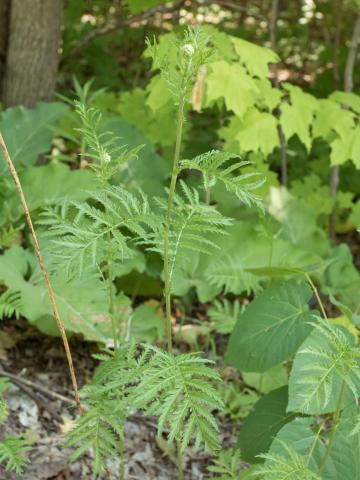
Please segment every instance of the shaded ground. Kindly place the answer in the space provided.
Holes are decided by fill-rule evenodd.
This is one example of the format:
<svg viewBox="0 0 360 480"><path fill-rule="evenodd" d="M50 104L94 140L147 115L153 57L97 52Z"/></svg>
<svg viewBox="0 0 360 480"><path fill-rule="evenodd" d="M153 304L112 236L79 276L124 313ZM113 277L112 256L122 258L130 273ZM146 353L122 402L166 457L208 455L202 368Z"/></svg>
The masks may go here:
<svg viewBox="0 0 360 480"><path fill-rule="evenodd" d="M7 434L26 433L34 442L29 465L23 477L10 474L0 468L0 480L11 480L21 478L28 480L83 480L92 479L91 453L74 463L70 461L71 451L64 448L64 433L70 428L77 414L70 402L71 391L64 354L60 340L47 337L30 328L26 322L4 322L0 338L0 369L16 376L11 379L12 383L6 397L11 411L6 423L1 429L1 437ZM126 425L126 436L127 480L136 479L162 480L177 479L175 452L164 452L165 446L156 439L156 422L152 419L143 417L139 414L131 417ZM96 345L74 340L71 344L79 382L82 386L90 380L96 364L91 355L97 351ZM207 471L211 457L189 451L185 455L184 463L185 469L184 478L190 480L211 478ZM221 427L225 444L233 444L236 432L232 432L233 423L222 422ZM102 478L118 479L119 464L111 465L107 476ZM43 392L33 385L29 386L21 380L34 382L44 388ZM63 400L56 398L56 393L65 396Z"/></svg>

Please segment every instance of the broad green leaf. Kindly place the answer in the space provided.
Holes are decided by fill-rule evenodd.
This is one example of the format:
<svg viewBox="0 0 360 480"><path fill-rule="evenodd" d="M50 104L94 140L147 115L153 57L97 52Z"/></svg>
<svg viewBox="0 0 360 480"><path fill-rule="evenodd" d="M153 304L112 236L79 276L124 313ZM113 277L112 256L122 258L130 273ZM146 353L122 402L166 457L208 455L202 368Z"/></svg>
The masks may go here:
<svg viewBox="0 0 360 480"><path fill-rule="evenodd" d="M291 192L296 198L300 198L304 202L319 215L328 215L331 213L335 203L335 199L330 194L330 187L324 184L320 176L312 174L292 182L291 187Z"/></svg>
<svg viewBox="0 0 360 480"><path fill-rule="evenodd" d="M175 108L173 104L168 102L161 108L157 108L155 113L146 102L147 98L147 91L136 87L133 91L121 93L117 107L117 111L120 113L121 117L135 127L145 135L153 144L165 147L171 146L175 144L176 131L173 127L174 112ZM147 88L148 91L153 83L151 81Z"/></svg>
<svg viewBox="0 0 360 480"><path fill-rule="evenodd" d="M141 341L154 342L158 341L163 337L164 331L164 319L158 303L154 301L150 301L137 307L133 312L131 318L128 322L130 331L127 333L133 338L140 342Z"/></svg>
<svg viewBox="0 0 360 480"><path fill-rule="evenodd" d="M358 270L353 263L353 258L352 253L348 245L344 244L340 244L332 249L331 255L332 261L325 271L321 278L321 281L324 291L329 291L340 301L345 304L354 311L358 311L359 303L360 279L360 275Z"/></svg>
<svg viewBox="0 0 360 480"><path fill-rule="evenodd" d="M330 99L340 103L342 105L344 105L352 110L358 114L360 114L360 96L352 92L348 92L336 91L329 96Z"/></svg>
<svg viewBox="0 0 360 480"><path fill-rule="evenodd" d="M288 381L288 373L286 368L282 363L271 368L263 373L247 372L242 372L241 374L246 385L256 389L260 392L266 394L276 389L287 385Z"/></svg>
<svg viewBox="0 0 360 480"><path fill-rule="evenodd" d="M343 139L347 138L354 125L354 118L351 112L342 108L340 104L328 99L318 100L319 108L316 113L312 128L313 128L313 138L322 137L326 140L331 133L335 131Z"/></svg>
<svg viewBox="0 0 360 480"><path fill-rule="evenodd" d="M52 163L47 165L39 167L31 167L26 169L21 176L22 185L30 210L34 210L38 208L62 203L65 199L78 200L85 199L88 195L88 191L94 189L98 186L98 181L94 174L88 170L71 170L65 165L61 163L57 164Z"/></svg>
<svg viewBox="0 0 360 480"><path fill-rule="evenodd" d="M226 108L233 111L241 119L248 109L253 106L259 94L258 88L255 82L247 73L244 67L236 63L230 64L222 60L211 63L208 67L210 71L206 79L206 104L207 106L220 99L224 99Z"/></svg>
<svg viewBox="0 0 360 480"><path fill-rule="evenodd" d="M352 160L356 168L360 170L360 127L358 124L355 128L349 130L346 137L339 137L334 140L331 144L331 153L330 157L331 161L331 165L340 165L344 164L348 160Z"/></svg>
<svg viewBox="0 0 360 480"><path fill-rule="evenodd" d="M234 44L235 50L239 57L240 62L245 65L246 68L251 75L261 78L266 78L268 75L268 63L277 63L279 59L278 55L273 51L267 48L258 46L258 45L236 37L231 37Z"/></svg>
<svg viewBox="0 0 360 480"><path fill-rule="evenodd" d="M172 98L171 94L168 89L165 80L159 75L154 76L147 87L149 94L146 101L146 105L150 107L153 112L157 112L164 107L170 102L172 102Z"/></svg>
<svg viewBox="0 0 360 480"><path fill-rule="evenodd" d="M88 340L105 341L111 337L111 323L108 314L107 298L103 283L98 278L87 276L81 279L69 283L60 271L51 276L60 316L66 329L72 332L82 333ZM54 335L58 333L45 285L36 262L35 256L28 251L14 245L13 247L0 256L0 282L9 288L20 293L23 315L38 328L48 334Z"/></svg>
<svg viewBox="0 0 360 480"><path fill-rule="evenodd" d="M280 123L287 141L294 135L296 134L309 151L312 142L310 129L313 119L313 117L318 108L318 104L316 98L307 93L305 93L299 88L286 83L283 87L289 92L291 104L287 103L282 103L281 110Z"/></svg>
<svg viewBox="0 0 360 480"><path fill-rule="evenodd" d="M36 108L31 110L23 107L16 107L7 109L0 114L0 130L6 143L10 156L16 167L32 165L37 161L39 155L46 153L50 150L53 135L51 128L66 112L68 107L61 103L39 103ZM4 161L2 152L0 152L0 174L6 170L6 165Z"/></svg>
<svg viewBox="0 0 360 480"><path fill-rule="evenodd" d="M274 438L278 432L283 426L294 418L295 414L291 413L286 413L286 408L288 400L288 392L286 386L272 391L260 399L255 405L254 409L245 420L240 431L238 445L241 450L243 460L252 463L260 460L257 455L267 452Z"/></svg>
<svg viewBox="0 0 360 480"><path fill-rule="evenodd" d="M309 310L308 303L312 295L310 287L304 282L293 279L286 282L274 284L256 297L241 316L230 337L226 358L233 365L242 371L264 372L273 366L291 357L309 334L312 328L308 323L314 318L314 314Z"/></svg>
<svg viewBox="0 0 360 480"><path fill-rule="evenodd" d="M302 250L290 242L279 238L271 244L271 240L254 228L253 223L237 221L229 230L229 235L216 241L221 250L214 253L208 261L208 267L205 272L206 278L210 284L227 293L239 294L245 292L256 291L259 287L261 280L258 275L254 275L250 269L262 267L270 263L282 268L303 268L307 270L309 265L319 264L321 260L316 254Z"/></svg>
<svg viewBox="0 0 360 480"><path fill-rule="evenodd" d="M232 117L228 126L224 127L220 130L220 137L229 142L237 142L239 146L239 152L244 153L252 151L255 152L260 152L268 156L279 144L279 140L277 128L277 123L275 117L269 113L261 112L254 108L250 108L242 118L236 117Z"/></svg>
<svg viewBox="0 0 360 480"><path fill-rule="evenodd" d="M156 153L155 148L143 134L127 122L120 118L115 116L109 116L104 119L104 130L112 132L115 137L119 137L119 141L121 145L125 145L130 149L142 144L145 145L139 153L139 158L125 164L123 169L115 180L128 188L141 188L147 195L159 195L163 188L163 181L167 178L169 171L169 167L166 161Z"/></svg>
<svg viewBox="0 0 360 480"><path fill-rule="evenodd" d="M258 87L260 93L258 102L258 106L262 109L265 109L271 112L280 104L282 96L281 90L276 88L272 86L271 82L266 78L260 79L256 78L255 82Z"/></svg>
<svg viewBox="0 0 360 480"><path fill-rule="evenodd" d="M356 356L357 347L354 346L354 339L352 335L344 330L326 323L318 325L300 347L295 357L289 380L289 399L288 410L308 414L316 415L333 412L337 409L342 388L344 388L344 394L342 394L342 407L360 394L360 354Z"/></svg>

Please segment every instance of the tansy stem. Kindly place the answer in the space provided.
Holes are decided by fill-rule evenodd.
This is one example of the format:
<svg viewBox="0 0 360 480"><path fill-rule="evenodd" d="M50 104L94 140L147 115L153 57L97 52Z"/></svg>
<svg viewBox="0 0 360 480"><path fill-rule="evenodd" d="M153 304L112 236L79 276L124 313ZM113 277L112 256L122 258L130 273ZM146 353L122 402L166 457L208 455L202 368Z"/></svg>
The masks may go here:
<svg viewBox="0 0 360 480"><path fill-rule="evenodd" d="M178 166L179 162L183 128L184 104L184 100L181 100L179 104L177 122L177 128L175 150L172 171L171 179L168 197L168 201L164 231L164 277L165 289L164 287L166 310L166 336L168 353L172 351L172 333L171 310L171 284L169 260L169 238L170 232L171 216L178 173Z"/></svg>

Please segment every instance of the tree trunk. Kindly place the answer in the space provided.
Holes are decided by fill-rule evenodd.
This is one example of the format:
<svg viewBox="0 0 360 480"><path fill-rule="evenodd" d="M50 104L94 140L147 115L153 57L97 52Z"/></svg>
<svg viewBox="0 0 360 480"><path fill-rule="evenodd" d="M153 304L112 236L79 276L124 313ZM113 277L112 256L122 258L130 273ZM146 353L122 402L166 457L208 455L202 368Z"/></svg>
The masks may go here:
<svg viewBox="0 0 360 480"><path fill-rule="evenodd" d="M63 0L11 0L10 30L6 63L6 68L3 89L3 101L6 107L21 104L28 107L32 107L39 101L52 99L55 87L59 60L59 52L62 35L63 13Z"/></svg>
<svg viewBox="0 0 360 480"><path fill-rule="evenodd" d="M6 55L8 42L9 28L10 3L10 0L0 0L0 93L1 89L5 70Z"/></svg>

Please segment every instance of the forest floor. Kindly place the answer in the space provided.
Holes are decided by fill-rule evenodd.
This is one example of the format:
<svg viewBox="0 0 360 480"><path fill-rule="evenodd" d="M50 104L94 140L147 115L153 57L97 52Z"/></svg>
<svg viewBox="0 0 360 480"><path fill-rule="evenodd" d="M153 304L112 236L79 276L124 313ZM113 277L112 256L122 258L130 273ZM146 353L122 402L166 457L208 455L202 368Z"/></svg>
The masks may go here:
<svg viewBox="0 0 360 480"><path fill-rule="evenodd" d="M45 336L30 327L27 322L19 321L3 322L0 334L0 377L10 373L11 385L6 395L10 410L10 414L0 433L0 438L10 434L24 433L34 442L30 455L30 461L23 477L6 472L0 466L0 480L13 480L22 478L28 480L92 480L91 453L74 462L70 462L71 450L64 448L65 435L78 415L69 396L71 391L65 358L60 339ZM126 473L126 480L169 480L178 478L177 473L175 452L170 450L165 440L159 441L156 436L156 421L136 413L128 419L125 427ZM97 345L72 339L71 345L77 372L79 384L83 386L90 381L97 362L92 358L92 354L99 351ZM211 478L206 468L212 463L209 456L188 450L184 457L184 480L199 480ZM235 445L239 426L233 422L222 421L220 426L224 445L229 446ZM103 479L118 479L119 466L115 461ZM57 398L57 394L66 397L62 400ZM37 385L29 386L26 381L32 382Z"/></svg>

